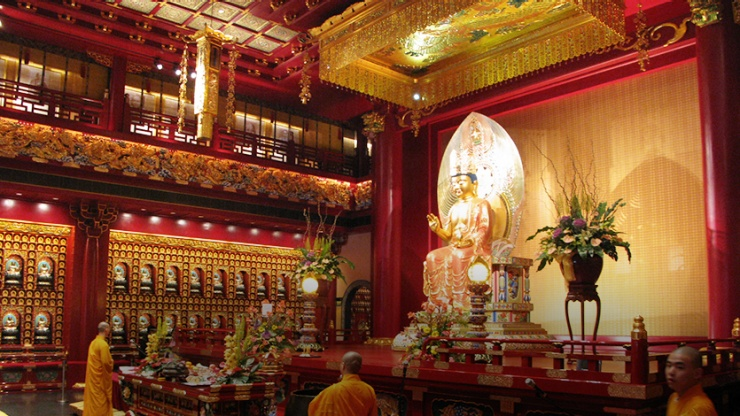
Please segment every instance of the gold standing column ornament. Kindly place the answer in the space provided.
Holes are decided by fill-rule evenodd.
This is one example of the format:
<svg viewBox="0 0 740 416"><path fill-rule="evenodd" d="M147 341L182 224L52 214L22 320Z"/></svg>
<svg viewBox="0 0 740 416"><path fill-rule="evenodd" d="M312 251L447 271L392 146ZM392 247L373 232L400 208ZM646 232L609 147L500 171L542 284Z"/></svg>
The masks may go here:
<svg viewBox="0 0 740 416"><path fill-rule="evenodd" d="M720 21L722 17L721 12L722 7L721 0L689 0L689 4L691 8L692 23L699 27L706 26Z"/></svg>
<svg viewBox="0 0 740 416"><path fill-rule="evenodd" d="M194 98L194 112L197 117L197 137L200 142L208 143L213 137L213 127L218 111L219 87L219 77L221 66L221 54L223 44L231 42L233 38L209 27L206 26L193 35L191 39L197 43L196 72Z"/></svg>

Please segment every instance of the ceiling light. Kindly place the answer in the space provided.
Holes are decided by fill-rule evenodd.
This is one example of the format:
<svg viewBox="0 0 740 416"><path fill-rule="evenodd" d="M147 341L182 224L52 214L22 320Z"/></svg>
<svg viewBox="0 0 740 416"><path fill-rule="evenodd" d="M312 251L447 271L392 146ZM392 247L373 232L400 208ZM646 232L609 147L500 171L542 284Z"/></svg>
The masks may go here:
<svg viewBox="0 0 740 416"><path fill-rule="evenodd" d="M154 66L157 70L161 70L163 69L163 65L159 59L158 57L154 62Z"/></svg>

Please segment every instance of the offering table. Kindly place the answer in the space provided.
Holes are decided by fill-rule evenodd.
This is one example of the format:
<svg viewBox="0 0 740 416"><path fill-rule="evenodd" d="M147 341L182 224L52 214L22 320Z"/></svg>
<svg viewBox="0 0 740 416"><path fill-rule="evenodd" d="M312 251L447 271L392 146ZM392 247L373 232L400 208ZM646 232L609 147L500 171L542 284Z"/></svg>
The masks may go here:
<svg viewBox="0 0 740 416"><path fill-rule="evenodd" d="M152 378L148 378L133 374L121 374L119 378L122 398L132 412L143 415L192 416L208 416L255 415L266 416L270 414L275 405L275 382L264 382L239 385L221 385L215 384L211 385L195 386L183 383L173 382Z"/></svg>

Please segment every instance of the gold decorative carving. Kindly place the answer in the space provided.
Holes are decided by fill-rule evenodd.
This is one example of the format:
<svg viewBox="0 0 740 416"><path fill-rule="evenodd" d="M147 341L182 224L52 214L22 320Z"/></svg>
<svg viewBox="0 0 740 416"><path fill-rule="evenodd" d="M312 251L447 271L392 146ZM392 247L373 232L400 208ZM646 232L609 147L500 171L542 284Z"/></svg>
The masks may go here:
<svg viewBox="0 0 740 416"><path fill-rule="evenodd" d="M633 399L646 399L647 397L646 390L644 385L611 384L608 387L608 395L611 397L617 397Z"/></svg>
<svg viewBox="0 0 740 416"><path fill-rule="evenodd" d="M65 237L70 236L72 228L68 226L60 226L34 223L17 221L10 221L0 220L0 231L7 232L18 232Z"/></svg>
<svg viewBox="0 0 740 416"><path fill-rule="evenodd" d="M503 372L503 366L499 365L495 365L487 364L485 367L485 371L488 373L496 373L498 374Z"/></svg>
<svg viewBox="0 0 740 416"><path fill-rule="evenodd" d="M631 340L643 340L647 339L647 332L645 328L644 321L644 317L637 315L639 316L634 317L633 322L633 329L631 332Z"/></svg>
<svg viewBox="0 0 740 416"><path fill-rule="evenodd" d="M733 10L734 21L736 24L740 24L740 0L733 0L732 6Z"/></svg>
<svg viewBox="0 0 740 416"><path fill-rule="evenodd" d="M76 22L76 18L68 14L57 14L58 20L59 20L65 23L73 24Z"/></svg>
<svg viewBox="0 0 740 416"><path fill-rule="evenodd" d="M0 156L11 158L22 156L63 164L68 159L85 159L84 166L106 169L110 172L122 173L124 169L154 180L168 179L185 183L204 183L235 188L241 192L261 192L287 198L300 190L302 200L339 206L349 210L352 192L347 182L248 164L242 164L188 152L171 150L138 143L130 143L68 130L18 122L0 117ZM110 57L91 53L90 55L102 60Z"/></svg>
<svg viewBox="0 0 740 416"><path fill-rule="evenodd" d="M418 137L418 134L421 127L421 118L429 115L434 112L438 106L444 106L445 103L435 105L420 109L412 109L407 111L401 115L397 116L399 127L411 127L414 134L414 137ZM407 121L407 116L410 121L411 122Z"/></svg>
<svg viewBox="0 0 740 416"><path fill-rule="evenodd" d="M409 108L419 107L411 96L418 91L425 99L425 108L460 96L619 43L624 37L624 5L622 1L609 0L584 2L580 1L545 0L516 5L474 0L411 0L390 2L368 1L352 4L341 14L329 19L320 27L309 32L319 43L321 62L319 76L324 81ZM512 38L517 40L518 47L508 47ZM455 37L454 33L466 33Z"/></svg>
<svg viewBox="0 0 740 416"><path fill-rule="evenodd" d="M97 63L101 65L106 67L111 68L113 60L111 56L90 51L88 51L87 54L90 57Z"/></svg>
<svg viewBox="0 0 740 416"><path fill-rule="evenodd" d="M372 112L362 114L363 125L363 129L362 131L365 136L373 140L378 134L382 133L385 129L385 116L377 112Z"/></svg>
<svg viewBox="0 0 740 416"><path fill-rule="evenodd" d="M659 31L665 28L673 29L674 33L672 37L665 42L662 46L665 47L677 42L682 39L685 35L687 31L687 24L690 19L686 18L678 25L671 23L665 23L658 25L654 27L650 30L650 36L651 40L658 41L661 37Z"/></svg>
<svg viewBox="0 0 740 416"><path fill-rule="evenodd" d="M370 338L364 343L368 345L388 346L392 345L393 339L391 338L386 338L379 337L375 338Z"/></svg>
<svg viewBox="0 0 740 416"><path fill-rule="evenodd" d="M478 376L478 385L484 385L500 387L513 387L513 378L510 376L503 376L486 374L482 374Z"/></svg>
<svg viewBox="0 0 740 416"><path fill-rule="evenodd" d="M327 361L325 368L329 370L336 370L336 371L340 370L340 362L332 361Z"/></svg>
<svg viewBox="0 0 740 416"><path fill-rule="evenodd" d="M219 398L214 396L199 395L198 398L199 401L209 403L214 403L219 401Z"/></svg>
<svg viewBox="0 0 740 416"><path fill-rule="evenodd" d="M564 370L548 369L546 372L546 376L550 378L567 379L568 377L568 371Z"/></svg>
<svg viewBox="0 0 740 416"><path fill-rule="evenodd" d="M301 74L301 78L299 82L301 89L299 94L299 98L302 104L306 104L310 101L311 97L310 89L311 81L310 77L307 72L307 64L309 60L308 56L304 54L304 65Z"/></svg>
<svg viewBox="0 0 740 416"><path fill-rule="evenodd" d="M631 374L623 373L614 373L612 376L612 381L615 383L625 383L629 384L631 381Z"/></svg>
<svg viewBox="0 0 740 416"><path fill-rule="evenodd" d="M450 367L450 363L445 361L435 361L434 363L434 367L435 369L448 370Z"/></svg>
<svg viewBox="0 0 740 416"><path fill-rule="evenodd" d="M702 27L719 22L722 18L722 4L721 0L689 0L689 4L691 8L692 23L693 23L699 27Z"/></svg>

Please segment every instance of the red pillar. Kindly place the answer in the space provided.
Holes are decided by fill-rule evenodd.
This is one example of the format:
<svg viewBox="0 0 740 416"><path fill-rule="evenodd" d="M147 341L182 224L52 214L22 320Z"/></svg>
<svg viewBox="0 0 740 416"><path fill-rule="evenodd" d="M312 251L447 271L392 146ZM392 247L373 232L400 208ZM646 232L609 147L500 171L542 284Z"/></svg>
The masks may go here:
<svg viewBox="0 0 740 416"><path fill-rule="evenodd" d="M82 201L80 205L71 207L71 214L78 227L75 237L74 272L72 280L67 288L69 298L65 302L65 332L68 336L69 356L69 374L67 380L69 384L84 381L88 345L97 335L97 324L106 319L107 269L108 250L110 234L108 230L117 217L117 210L96 201Z"/></svg>
<svg viewBox="0 0 740 416"><path fill-rule="evenodd" d="M111 76L109 88L108 123L108 129L114 131L119 132L123 132L124 105L128 105L124 100L126 80L127 59L123 57L114 57L112 67L110 72Z"/></svg>
<svg viewBox="0 0 740 416"><path fill-rule="evenodd" d="M401 133L394 129L395 119L386 121L386 130L373 144L373 184L374 188L373 199L373 235L372 240L373 268L373 338L392 338L402 329L401 318L401 264L402 188L403 150Z"/></svg>
<svg viewBox="0 0 740 416"><path fill-rule="evenodd" d="M732 328L733 319L740 316L740 304L735 300L740 290L740 279L736 278L740 265L740 257L735 254L733 240L740 232L740 221L733 217L740 202L740 193L738 189L737 173L740 169L740 119L738 108L740 100L740 25L733 22L731 0L723 0L722 21L698 28L696 38L700 108L703 140L708 267L709 337L728 337Z"/></svg>

